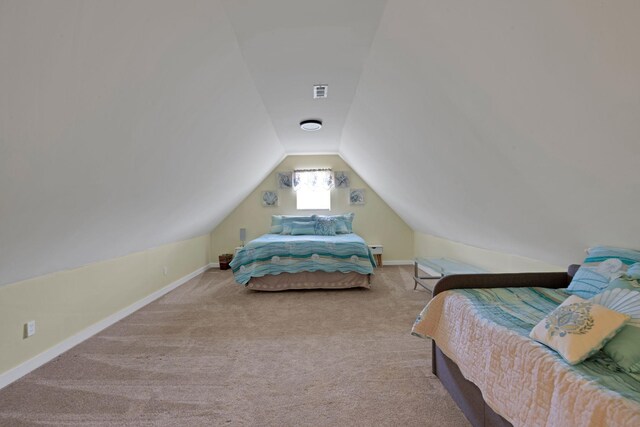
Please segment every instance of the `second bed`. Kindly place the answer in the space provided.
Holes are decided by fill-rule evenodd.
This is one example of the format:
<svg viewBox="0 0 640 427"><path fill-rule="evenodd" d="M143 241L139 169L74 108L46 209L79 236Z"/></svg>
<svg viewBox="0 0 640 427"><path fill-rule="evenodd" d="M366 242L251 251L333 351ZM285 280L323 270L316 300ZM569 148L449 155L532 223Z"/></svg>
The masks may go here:
<svg viewBox="0 0 640 427"><path fill-rule="evenodd" d="M238 252L230 264L237 282L251 289L273 291L292 289L313 289L320 288L329 289L359 287L369 288L371 275L375 266L375 261L369 248L363 238L354 233L331 236L265 234L250 242Z"/></svg>

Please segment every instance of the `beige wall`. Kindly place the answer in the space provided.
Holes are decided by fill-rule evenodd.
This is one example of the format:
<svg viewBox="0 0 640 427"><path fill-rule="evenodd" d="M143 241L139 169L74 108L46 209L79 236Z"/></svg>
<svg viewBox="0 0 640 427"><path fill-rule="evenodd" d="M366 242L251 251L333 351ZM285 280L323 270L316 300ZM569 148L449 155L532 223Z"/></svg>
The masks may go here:
<svg viewBox="0 0 640 427"><path fill-rule="evenodd" d="M475 247L459 243L422 233L415 232L415 254L419 257L446 257L466 262L496 273L507 272L527 272L550 271L565 271L567 266L556 266L532 259L493 251Z"/></svg>
<svg viewBox="0 0 640 427"><path fill-rule="evenodd" d="M51 274L0 287L0 341L2 348L0 352L0 374L34 357L75 334L207 264L210 239L209 234L188 240L173 243L118 258L92 264L75 269ZM23 338L23 325L30 320L36 320L36 334L28 338ZM162 271L166 265L167 271L166 277Z"/></svg>
<svg viewBox="0 0 640 427"><path fill-rule="evenodd" d="M382 244L384 248L383 260L410 260L413 256L413 231L350 167L339 155L294 155L286 157L230 215L222 221L212 233L212 261L217 263L217 255L227 252L232 252L239 244L239 228L247 228L247 241L269 232L272 214L296 214L300 215L323 214L338 214L348 212L355 212L353 225L354 231L365 239L370 244ZM351 188L365 188L366 204L361 206L348 204L348 189L333 189L331 196L331 211L297 211L295 193L291 190L277 188L276 175L277 171L290 171L297 168L322 168L328 167L336 171L344 170L350 172ZM261 205L262 190L277 190L280 202L278 207L267 208Z"/></svg>

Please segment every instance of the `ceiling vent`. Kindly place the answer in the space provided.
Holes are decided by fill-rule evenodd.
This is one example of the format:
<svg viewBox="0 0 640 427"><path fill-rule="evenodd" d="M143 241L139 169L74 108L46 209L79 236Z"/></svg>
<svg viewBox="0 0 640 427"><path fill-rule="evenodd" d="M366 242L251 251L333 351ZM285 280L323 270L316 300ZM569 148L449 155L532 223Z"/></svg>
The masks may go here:
<svg viewBox="0 0 640 427"><path fill-rule="evenodd" d="M314 85L313 88L313 97L314 99L327 98L328 92L328 85Z"/></svg>

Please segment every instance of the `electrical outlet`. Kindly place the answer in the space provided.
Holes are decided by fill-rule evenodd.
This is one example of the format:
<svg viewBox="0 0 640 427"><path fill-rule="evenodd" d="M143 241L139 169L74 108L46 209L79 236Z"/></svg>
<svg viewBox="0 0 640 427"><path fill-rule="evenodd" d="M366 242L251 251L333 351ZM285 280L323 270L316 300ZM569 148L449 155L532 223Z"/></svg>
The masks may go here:
<svg viewBox="0 0 640 427"><path fill-rule="evenodd" d="M24 324L24 338L27 338L35 334L36 330L36 328L35 319Z"/></svg>
<svg viewBox="0 0 640 427"><path fill-rule="evenodd" d="M163 275L166 276L167 276L168 272L168 270L167 266L164 266L163 269Z"/></svg>

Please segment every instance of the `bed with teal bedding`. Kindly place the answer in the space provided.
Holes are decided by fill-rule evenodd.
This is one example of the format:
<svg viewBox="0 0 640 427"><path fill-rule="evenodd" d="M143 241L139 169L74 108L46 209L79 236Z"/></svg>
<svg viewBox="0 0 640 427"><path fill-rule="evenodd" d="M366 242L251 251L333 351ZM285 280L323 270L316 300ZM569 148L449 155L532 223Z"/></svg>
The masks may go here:
<svg viewBox="0 0 640 427"><path fill-rule="evenodd" d="M447 357L438 361L439 369L444 369L443 362L453 361L466 380L476 385L492 411L487 408L484 416L476 417L475 409L461 406L474 425L567 425L634 426L640 425L640 374L626 373L601 351L580 364L570 365L553 350L529 338L530 330L569 296L566 290L540 287L497 288L453 289L437 294L419 315L412 331L414 335L435 340L434 352L443 353ZM459 395L461 388L452 387L448 375L437 372L456 401L465 397ZM487 411L500 415L499 422L487 422ZM521 275L523 284L536 282L534 276ZM485 286L490 286L492 278L499 279L498 274L487 277ZM459 276L461 280L471 283L474 276Z"/></svg>
<svg viewBox="0 0 640 427"><path fill-rule="evenodd" d="M354 277L364 278L366 281L358 281L358 286L368 282L375 266L375 260L363 238L354 233L330 236L314 235L295 235L265 234L251 241L236 254L230 265L236 280L239 284L246 285L253 279L277 276L296 278L304 277L305 283L309 283L307 273L319 273L324 279L328 278L334 284L320 287L352 287L350 280ZM277 290L296 288L309 288L314 286L309 284L302 286L298 280L297 286L280 286Z"/></svg>

